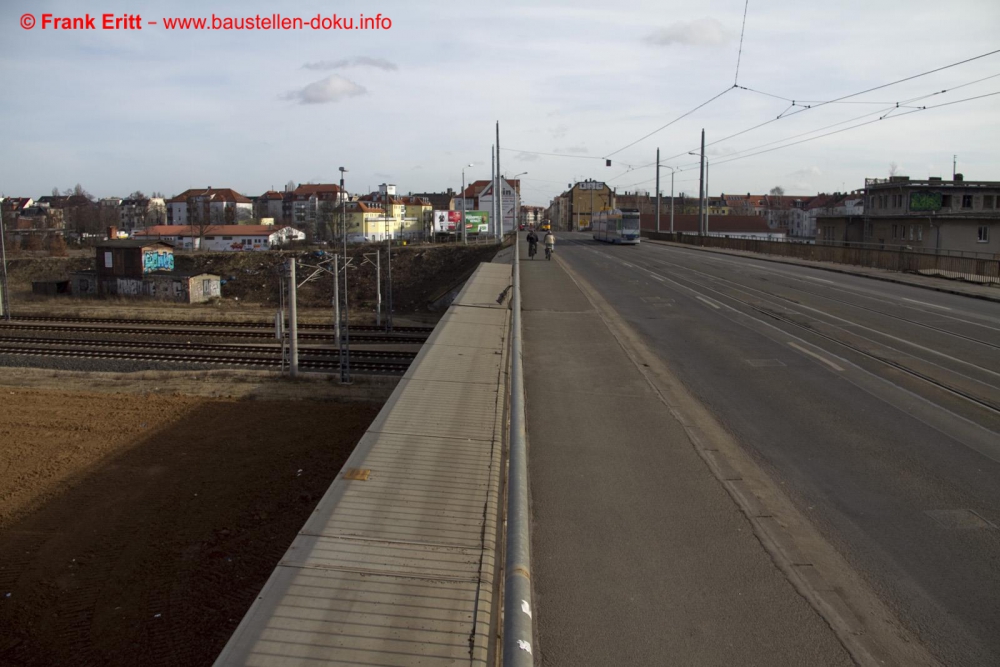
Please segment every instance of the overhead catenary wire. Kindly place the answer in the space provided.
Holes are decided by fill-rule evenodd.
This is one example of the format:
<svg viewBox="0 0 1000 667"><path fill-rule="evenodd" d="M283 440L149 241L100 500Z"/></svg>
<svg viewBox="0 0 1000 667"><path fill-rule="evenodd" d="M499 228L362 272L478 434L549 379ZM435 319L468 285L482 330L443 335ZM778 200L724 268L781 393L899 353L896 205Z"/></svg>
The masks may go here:
<svg viewBox="0 0 1000 667"><path fill-rule="evenodd" d="M994 92L953 101L911 109L893 116L884 116L851 126L809 138L743 155L713 160L712 164L715 166L750 157L779 150L861 127L882 121L900 118L915 113L985 98L1000 95L1000 91Z"/></svg>
<svg viewBox="0 0 1000 667"><path fill-rule="evenodd" d="M738 78L741 59L743 42L746 22L747 12L749 0L746 0L742 25L741 30L739 48L734 81L734 86L738 84Z"/></svg>

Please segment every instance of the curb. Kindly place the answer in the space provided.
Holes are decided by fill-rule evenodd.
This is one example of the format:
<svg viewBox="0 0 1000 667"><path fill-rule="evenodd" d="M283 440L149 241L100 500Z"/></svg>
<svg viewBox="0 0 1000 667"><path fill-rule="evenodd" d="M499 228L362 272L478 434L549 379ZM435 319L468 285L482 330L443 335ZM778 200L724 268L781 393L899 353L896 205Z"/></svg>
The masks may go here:
<svg viewBox="0 0 1000 667"><path fill-rule="evenodd" d="M667 246L683 248L732 256L741 257L774 263L810 268L871 279L898 284L993 302L1000 303L1000 293L996 296L972 293L942 286L917 284L909 281L887 276L875 275L825 266L801 263L811 260L801 260L797 262L788 261L783 259L736 251L732 251L657 240L643 237L645 241Z"/></svg>

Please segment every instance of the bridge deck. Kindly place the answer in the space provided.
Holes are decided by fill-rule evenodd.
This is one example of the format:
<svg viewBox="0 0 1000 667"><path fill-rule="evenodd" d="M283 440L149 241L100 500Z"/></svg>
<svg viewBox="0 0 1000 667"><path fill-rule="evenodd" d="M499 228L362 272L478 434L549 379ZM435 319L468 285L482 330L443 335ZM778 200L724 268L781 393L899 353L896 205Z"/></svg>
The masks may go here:
<svg viewBox="0 0 1000 667"><path fill-rule="evenodd" d="M510 265L482 264L456 299L279 564L215 664L220 666L367 665L485 665L492 635L499 502L507 380L508 298L496 301L511 280Z"/></svg>

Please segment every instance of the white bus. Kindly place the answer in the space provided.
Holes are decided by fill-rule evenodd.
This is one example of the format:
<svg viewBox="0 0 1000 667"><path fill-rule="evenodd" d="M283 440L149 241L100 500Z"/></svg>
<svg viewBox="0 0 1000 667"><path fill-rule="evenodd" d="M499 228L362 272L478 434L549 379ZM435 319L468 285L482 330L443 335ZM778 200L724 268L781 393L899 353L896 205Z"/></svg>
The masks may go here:
<svg viewBox="0 0 1000 667"><path fill-rule="evenodd" d="M619 244L638 244L640 239L640 212L635 209L615 209L608 211L602 211L595 214L592 222L593 240Z"/></svg>

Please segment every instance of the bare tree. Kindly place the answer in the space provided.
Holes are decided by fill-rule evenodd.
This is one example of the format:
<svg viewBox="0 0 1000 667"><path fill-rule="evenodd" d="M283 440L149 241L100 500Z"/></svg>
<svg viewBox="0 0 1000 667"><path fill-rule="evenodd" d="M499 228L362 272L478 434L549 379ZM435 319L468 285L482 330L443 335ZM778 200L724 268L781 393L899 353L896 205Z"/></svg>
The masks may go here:
<svg viewBox="0 0 1000 667"><path fill-rule="evenodd" d="M772 188L769 192L770 195L775 196L784 196L785 192L784 188L779 185Z"/></svg>
<svg viewBox="0 0 1000 667"><path fill-rule="evenodd" d="M51 191L51 195L54 197L58 197L62 195L58 187L53 187Z"/></svg>

